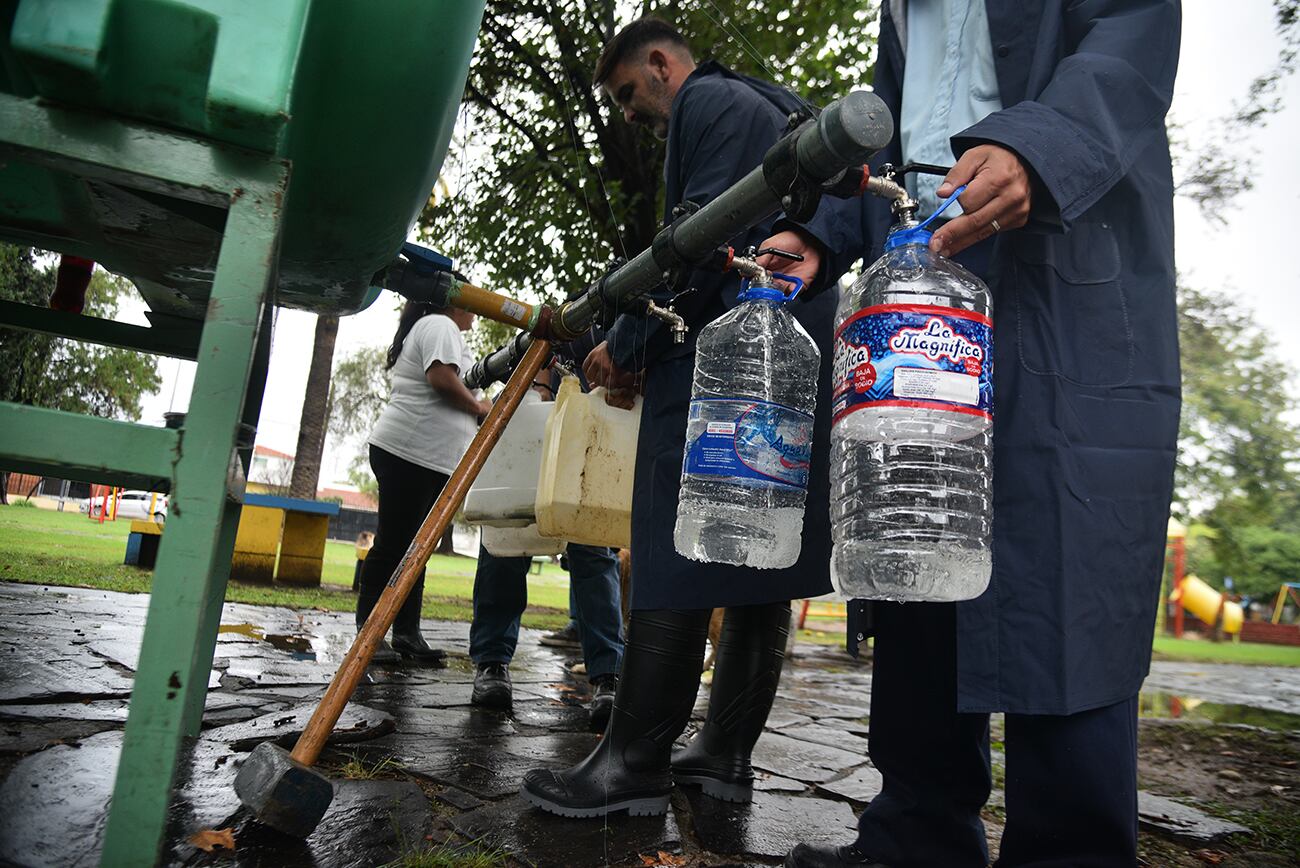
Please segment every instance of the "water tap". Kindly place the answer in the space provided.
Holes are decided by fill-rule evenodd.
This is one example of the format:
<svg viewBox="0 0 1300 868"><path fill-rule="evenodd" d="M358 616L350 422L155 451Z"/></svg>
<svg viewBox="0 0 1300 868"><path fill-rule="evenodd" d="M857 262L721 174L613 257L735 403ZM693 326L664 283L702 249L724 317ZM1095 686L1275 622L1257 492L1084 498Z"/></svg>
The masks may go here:
<svg viewBox="0 0 1300 868"><path fill-rule="evenodd" d="M760 249L751 246L741 255L733 256L729 266L747 279L750 286L765 288L778 288L775 283L778 274L757 263L758 257L769 254L793 261L803 261L804 257L798 254L772 247Z"/></svg>
<svg viewBox="0 0 1300 868"><path fill-rule="evenodd" d="M671 330L674 344L684 344L688 328L683 318L674 311L671 306L667 307L661 307L655 304L653 300L647 300L646 315L654 317L668 324Z"/></svg>

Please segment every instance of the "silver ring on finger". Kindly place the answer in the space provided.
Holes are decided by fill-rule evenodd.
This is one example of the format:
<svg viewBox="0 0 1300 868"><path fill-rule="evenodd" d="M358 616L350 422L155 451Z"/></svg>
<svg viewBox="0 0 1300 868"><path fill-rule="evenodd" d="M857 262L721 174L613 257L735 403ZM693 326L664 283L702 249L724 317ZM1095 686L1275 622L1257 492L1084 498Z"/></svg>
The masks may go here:
<svg viewBox="0 0 1300 868"><path fill-rule="evenodd" d="M992 218L990 221L990 225L993 230L995 234L1001 232L1001 226L996 218Z"/></svg>

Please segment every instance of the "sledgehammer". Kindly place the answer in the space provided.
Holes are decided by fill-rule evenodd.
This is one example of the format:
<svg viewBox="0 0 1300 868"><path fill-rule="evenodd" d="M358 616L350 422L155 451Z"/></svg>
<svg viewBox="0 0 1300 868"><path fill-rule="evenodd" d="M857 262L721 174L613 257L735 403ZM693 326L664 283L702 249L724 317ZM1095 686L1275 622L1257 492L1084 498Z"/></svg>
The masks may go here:
<svg viewBox="0 0 1300 868"><path fill-rule="evenodd" d="M328 778L312 768L377 648L472 484L549 353L549 342L538 340L529 347L423 523L343 661L291 753L268 741L258 745L244 762L234 784L241 803L263 823L289 835L305 838L314 830L331 802L334 787Z"/></svg>

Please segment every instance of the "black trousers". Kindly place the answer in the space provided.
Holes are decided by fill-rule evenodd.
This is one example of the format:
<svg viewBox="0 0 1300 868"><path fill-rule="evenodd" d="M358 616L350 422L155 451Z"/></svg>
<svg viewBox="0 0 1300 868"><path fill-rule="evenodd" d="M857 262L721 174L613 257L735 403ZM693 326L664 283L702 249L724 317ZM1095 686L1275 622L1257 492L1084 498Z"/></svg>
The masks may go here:
<svg viewBox="0 0 1300 868"><path fill-rule="evenodd" d="M875 632L869 752L885 786L860 817L858 847L891 867L960 868L987 865L985 834L979 813L991 790L988 715L956 712L956 621L954 604L875 604ZM1115 704L1067 716L1007 714L1005 730L1006 818L997 868L1016 866L1095 868L1136 865L1137 823L1136 745L1137 696Z"/></svg>
<svg viewBox="0 0 1300 868"><path fill-rule="evenodd" d="M365 622L430 509L449 479L447 475L412 463L371 444L369 448L370 463L378 484L378 527L373 545L365 560L361 575L356 618L358 629ZM399 611L394 623L394 634L408 634L419 629L425 573L422 569L419 578Z"/></svg>

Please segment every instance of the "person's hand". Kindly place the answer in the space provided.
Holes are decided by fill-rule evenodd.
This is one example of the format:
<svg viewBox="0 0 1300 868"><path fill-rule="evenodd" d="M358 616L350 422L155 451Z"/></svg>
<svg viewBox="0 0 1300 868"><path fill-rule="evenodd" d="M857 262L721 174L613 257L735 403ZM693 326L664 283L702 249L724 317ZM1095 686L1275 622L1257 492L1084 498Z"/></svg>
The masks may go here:
<svg viewBox="0 0 1300 868"><path fill-rule="evenodd" d="M605 401L607 405L626 410L632 410L635 405L635 399L638 394L636 388L607 388L605 394Z"/></svg>
<svg viewBox="0 0 1300 868"><path fill-rule="evenodd" d="M609 351L608 342L602 342L589 353L583 363L583 372L591 386L606 387L605 399L607 404L629 410L633 407L639 384L637 375L623 370L615 364Z"/></svg>
<svg viewBox="0 0 1300 868"><path fill-rule="evenodd" d="M479 400L479 410L477 414L480 419L484 418L491 410L493 406L493 402L489 400Z"/></svg>
<svg viewBox="0 0 1300 868"><path fill-rule="evenodd" d="M940 199L945 198L964 183L968 187L958 199L964 213L936 231L930 241L929 248L940 255L951 256L999 232L1021 227L1026 223L1031 207L1031 184L1028 172L1018 156L1008 149L995 145L979 145L965 152L948 174L936 192Z"/></svg>
<svg viewBox="0 0 1300 868"><path fill-rule="evenodd" d="M796 230L785 230L770 237L761 242L760 249L774 247L788 252L803 255L803 261L796 261L772 254L765 254L757 259L758 264L770 271L778 272L802 279L805 284L811 284L817 276L821 261L821 249L819 244L806 233Z"/></svg>

